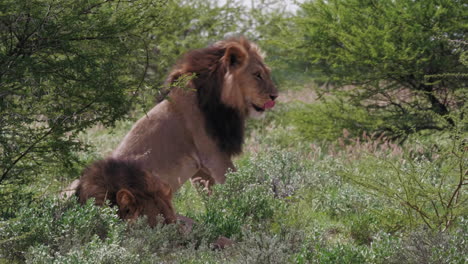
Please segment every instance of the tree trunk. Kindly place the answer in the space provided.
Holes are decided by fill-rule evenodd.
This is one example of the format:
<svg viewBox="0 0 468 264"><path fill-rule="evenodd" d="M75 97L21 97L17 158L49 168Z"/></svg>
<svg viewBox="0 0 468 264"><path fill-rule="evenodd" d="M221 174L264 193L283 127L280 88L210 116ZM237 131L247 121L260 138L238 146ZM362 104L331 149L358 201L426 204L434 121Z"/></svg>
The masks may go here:
<svg viewBox="0 0 468 264"><path fill-rule="evenodd" d="M444 117L450 125L450 126L454 126L455 124L452 118L448 116L449 112L449 111L446 105L440 102L438 98L434 95L433 87L428 85L421 84L419 89L425 92L428 99L431 104L431 107L434 112Z"/></svg>

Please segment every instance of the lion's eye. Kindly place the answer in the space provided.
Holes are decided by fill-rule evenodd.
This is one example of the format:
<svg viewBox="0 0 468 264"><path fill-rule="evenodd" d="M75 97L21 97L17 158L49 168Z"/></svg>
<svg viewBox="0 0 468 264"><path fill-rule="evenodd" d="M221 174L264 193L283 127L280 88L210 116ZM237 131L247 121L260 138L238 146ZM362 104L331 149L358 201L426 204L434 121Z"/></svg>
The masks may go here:
<svg viewBox="0 0 468 264"><path fill-rule="evenodd" d="M262 80L263 80L263 78L260 72L256 72L258 73L254 73L254 75L257 79Z"/></svg>

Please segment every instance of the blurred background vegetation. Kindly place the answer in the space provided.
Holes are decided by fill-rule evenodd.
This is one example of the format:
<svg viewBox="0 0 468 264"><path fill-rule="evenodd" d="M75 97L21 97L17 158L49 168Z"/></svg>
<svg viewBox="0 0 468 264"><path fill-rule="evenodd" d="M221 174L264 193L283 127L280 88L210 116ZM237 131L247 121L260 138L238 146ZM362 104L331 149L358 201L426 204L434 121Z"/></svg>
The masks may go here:
<svg viewBox="0 0 468 264"><path fill-rule="evenodd" d="M3 0L0 7L0 263L369 263L467 263L467 222L468 212L466 186L468 182L467 156L468 40L467 3L461 0L313 0L289 2L275 0L227 1L199 0L129 0ZM246 35L267 53L266 61L281 92L278 106L262 120L249 122L244 154L235 161L239 171L229 175L227 184L217 186L210 198L198 193L187 183L175 197L176 211L199 222L190 236L180 236L172 225L149 230L143 220L132 227L118 221L112 209L77 205L75 201L60 201L55 198L58 192L79 175L87 164L110 153L138 118L164 96L163 80L183 52L205 46L232 35ZM236 246L220 252L210 250L209 243L220 234L236 240Z"/></svg>

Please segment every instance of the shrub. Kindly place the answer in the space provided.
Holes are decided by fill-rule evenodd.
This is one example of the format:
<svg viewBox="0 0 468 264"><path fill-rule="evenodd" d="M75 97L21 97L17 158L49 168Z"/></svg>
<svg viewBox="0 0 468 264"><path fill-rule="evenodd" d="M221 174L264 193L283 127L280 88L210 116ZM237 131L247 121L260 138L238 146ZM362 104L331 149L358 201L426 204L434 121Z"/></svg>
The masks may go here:
<svg viewBox="0 0 468 264"><path fill-rule="evenodd" d="M365 247L359 246L354 246L343 242L331 243L328 242L326 236L320 233L324 231L315 229L309 237L308 239L303 242L298 253L293 255L292 260L296 263L346 263L365 263L365 259L364 255Z"/></svg>
<svg viewBox="0 0 468 264"><path fill-rule="evenodd" d="M408 151L399 158L379 157L371 153L357 161L352 161L343 167L341 175L345 178L361 186L378 196L384 197L394 202L405 214L409 224L415 226L424 223L428 228L438 230L447 230L461 216L466 213L465 197L466 193L465 187L466 181L466 161L465 156L467 150L463 139L455 132L450 138L451 144L440 144L433 146L425 146L416 151Z"/></svg>
<svg viewBox="0 0 468 264"><path fill-rule="evenodd" d="M8 261L34 263L159 263L163 262L178 263L182 260L196 261L195 256L205 255L204 260L219 258L216 254L211 254L212 250L210 244L215 241L211 237L212 232L202 225L196 224L190 234L183 234L178 225L159 225L150 229L144 216L131 224L118 220L116 209L105 206L97 208L90 199L85 205L80 205L73 198L66 201L58 200L54 198L47 198L41 203L33 203L22 207L19 211L17 217L0 223L0 257Z"/></svg>
<svg viewBox="0 0 468 264"><path fill-rule="evenodd" d="M411 232L400 240L397 252L392 256L390 263L416 263L451 264L466 263L467 257L468 247L466 243L468 236L466 219L460 219L459 227L449 232L442 232L423 229L417 229Z"/></svg>
<svg viewBox="0 0 468 264"><path fill-rule="evenodd" d="M32 252L37 252L39 257L45 260L60 256L77 255L76 251L91 252L97 252L104 247L112 248L119 245L125 226L116 216L116 210L108 207L95 207L91 199L85 206L79 205L75 200L61 201L54 198L48 198L39 203L24 204L19 211L17 218L10 219L1 223L0 242L0 255L11 260L23 260L27 257L36 257Z"/></svg>
<svg viewBox="0 0 468 264"><path fill-rule="evenodd" d="M326 140L331 142L343 135L343 130L347 130L351 137L355 137L360 135L366 131L376 131L382 123L382 120L372 115L364 109L356 107L337 99L332 99L326 101L309 104L302 104L295 108L290 109L285 115L284 121L286 125L292 125L298 133L298 137L302 140L306 140L311 142L316 141L321 141Z"/></svg>
<svg viewBox="0 0 468 264"><path fill-rule="evenodd" d="M206 212L196 217L204 224L209 226L207 228L213 232L212 237L213 239L220 235L229 237L241 235L242 226L247 226L262 222L264 224L271 218L278 203L275 200L272 192L268 185L263 184L262 180L258 178L252 165L249 167L244 167L238 171L227 174L227 182L222 185L215 185L212 195L205 198Z"/></svg>
<svg viewBox="0 0 468 264"><path fill-rule="evenodd" d="M141 263L141 260L138 255L131 254L124 248L115 243L104 242L95 236L92 240L75 247L68 252L64 252L61 254L53 253L48 245L39 245L30 249L25 255L28 263L54 263L59 264L63 263L72 264L79 264L83 263L90 264L114 263L118 264L133 263Z"/></svg>
<svg viewBox="0 0 468 264"><path fill-rule="evenodd" d="M267 264L272 263L291 263L291 257L299 251L304 239L304 235L302 232L288 229L283 229L277 233L272 233L264 230L253 232L246 230L243 233L244 240L233 247L236 253L237 253L232 262L235 263L263 263Z"/></svg>
<svg viewBox="0 0 468 264"><path fill-rule="evenodd" d="M264 155L248 158L241 163L238 171L229 173L226 177L227 179L226 183L222 185L215 185L213 189L213 194L204 198L206 209L204 214L198 216L199 219L218 235L222 235L226 236L241 235L242 227L254 226L260 223L265 225L273 218L275 210L279 209L282 204L282 200L293 195L304 181L305 177L305 170L297 160L299 158L295 154L283 152L273 149L269 149L269 152Z"/></svg>
<svg viewBox="0 0 468 264"><path fill-rule="evenodd" d="M455 123L450 113L463 116L460 110L465 104L467 67L466 61L466 29L464 25L464 2L456 0L429 0L425 1L401 0L364 1L358 0L320 0L303 2L297 16L292 19L292 26L286 28L286 32L277 38L283 38L283 48L289 50L293 57L303 61L323 78L331 82L331 88L324 91L346 96L355 107L368 110L371 115L385 115L385 122L378 124L381 131L387 131L388 135L399 136L423 130L438 130L452 127Z"/></svg>
<svg viewBox="0 0 468 264"><path fill-rule="evenodd" d="M142 0L127 2L92 0L87 1L47 0L7 0L0 3L1 16L0 35L0 87L0 197L0 217L13 217L19 201L29 201L37 196L38 186L30 187L31 182L53 181L58 178L76 172L77 152L88 149L78 139L78 133L98 123L110 126L126 114L141 90L158 87L147 80L148 59L151 55L147 41L149 28L160 27L164 20L164 4L153 0Z"/></svg>

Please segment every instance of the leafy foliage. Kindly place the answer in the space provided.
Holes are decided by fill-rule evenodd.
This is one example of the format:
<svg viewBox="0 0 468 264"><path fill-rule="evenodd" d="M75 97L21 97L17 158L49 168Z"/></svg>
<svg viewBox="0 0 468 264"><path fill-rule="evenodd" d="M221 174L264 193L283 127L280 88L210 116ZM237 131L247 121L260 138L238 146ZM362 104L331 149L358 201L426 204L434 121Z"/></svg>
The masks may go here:
<svg viewBox="0 0 468 264"><path fill-rule="evenodd" d="M315 141L326 140L330 142L335 141L343 135L344 129L353 137L361 135L364 131L372 131L376 130L382 125L383 121L381 118L375 118L366 110L352 105L341 100L333 99L320 101L314 104L298 104L297 107L291 107L285 115L283 122L288 125L292 125L297 132L300 140Z"/></svg>
<svg viewBox="0 0 468 264"><path fill-rule="evenodd" d="M204 0L189 1L185 0L168 1L166 8L166 19L164 27L153 28L151 31L154 39L151 48L157 56L150 59L150 76L160 83L166 77L167 73L181 55L192 49L201 48L220 40L231 34L240 34L244 31L241 24L244 19L242 15L245 9L238 1L229 0L223 5L218 4L216 1ZM159 91L157 100L165 99L166 91L164 89ZM154 102L153 98L150 98L148 107L152 106Z"/></svg>
<svg viewBox="0 0 468 264"><path fill-rule="evenodd" d="M466 254L462 253L468 251L468 246L463 242L467 240L466 219L461 219L460 226L451 234L440 232L429 232L421 230L416 230L410 233L411 234L400 241L400 252L389 263L461 263L465 263L467 260Z"/></svg>
<svg viewBox="0 0 468 264"><path fill-rule="evenodd" d="M73 159L72 151L80 150L81 146L76 140L77 133L99 122L109 125L121 117L129 110L136 93L144 86L149 53L147 42L149 28L161 26L163 19L163 6L159 2L148 0L129 2L121 2L94 0L90 1L61 1L35 0L33 1L3 1L0 5L1 14L0 35L0 84L1 88L0 97L0 146L1 160L0 183L10 180L24 180L29 175L37 173L44 163L60 162L66 165Z"/></svg>
<svg viewBox="0 0 468 264"><path fill-rule="evenodd" d="M211 229L214 233L213 237L224 235L229 237L241 235L243 226L247 224L260 223L264 224L273 217L274 209L278 206L268 185L262 184L265 180L265 176L258 178L254 176L260 176L252 165L250 165L239 171L228 174L226 185L215 186L212 196L206 197L205 201L206 211L197 218L209 225Z"/></svg>
<svg viewBox="0 0 468 264"><path fill-rule="evenodd" d="M440 0L420 1L405 0L391 1L334 0L330 1L309 1L302 5L299 15L293 19L294 23L292 42L284 43L283 47L290 47L290 52L308 62L310 67L334 87L329 90L350 99L354 105L368 109L371 114L384 117L384 122L379 126L379 130L399 136L416 131L431 129L443 129L455 125L450 112L463 116L461 109L466 102L466 80L462 76L467 73L467 67L459 59L464 53L464 45L453 46L452 41L466 42L466 29L464 21L464 13L465 5L463 1ZM461 78L437 78L433 75L441 75L455 73Z"/></svg>
<svg viewBox="0 0 468 264"><path fill-rule="evenodd" d="M2 222L1 227L0 255L12 260L20 260L26 257L28 253L24 255L29 250L42 252L39 256L50 259L55 254L66 254L71 251L87 248L86 243L92 243L87 250L93 250L93 245L100 244L110 244L118 242L125 227L116 216L116 210L106 207L101 208L94 206L92 199L82 208L73 198L66 202L55 199L47 199L43 203L37 204L23 205L18 218L12 219L8 222ZM39 245L43 245L37 248L33 248ZM46 252L48 256L43 256Z"/></svg>
<svg viewBox="0 0 468 264"><path fill-rule="evenodd" d="M466 201L466 191L463 186L467 184L466 173L467 169L466 158L466 149L461 141L452 136L451 145L440 144L433 151L424 152L412 151L408 153L409 157L400 160L376 157L372 154L368 157L346 168L343 173L345 177L379 195L383 195L393 200L404 207L410 223L419 225L421 220L431 229L444 230L450 227L457 219L466 214L466 209L463 205Z"/></svg>

